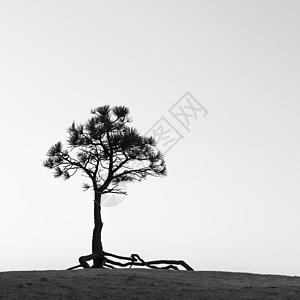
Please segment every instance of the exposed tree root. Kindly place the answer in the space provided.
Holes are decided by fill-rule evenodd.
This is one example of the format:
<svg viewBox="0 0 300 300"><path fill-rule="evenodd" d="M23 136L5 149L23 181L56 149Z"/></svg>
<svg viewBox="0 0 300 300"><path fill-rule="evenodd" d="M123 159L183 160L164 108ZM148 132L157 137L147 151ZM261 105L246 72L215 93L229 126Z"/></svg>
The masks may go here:
<svg viewBox="0 0 300 300"><path fill-rule="evenodd" d="M116 266L125 268L126 267L138 266L139 267L145 266L152 269L171 269L178 270L180 269L176 266L180 266L188 270L194 271L188 264L181 260L165 260L145 261L137 254L133 254L132 253L130 257L126 257L113 254L107 252L103 252L104 256L101 264L98 268L107 268L114 269ZM90 265L86 262L99 257L99 254L92 254L85 256L81 256L79 259L80 264L73 267L67 269L71 270L82 267L83 268L90 268ZM112 257L125 262L116 261L111 259L107 258L107 256ZM156 265L162 265L166 265L159 267Z"/></svg>

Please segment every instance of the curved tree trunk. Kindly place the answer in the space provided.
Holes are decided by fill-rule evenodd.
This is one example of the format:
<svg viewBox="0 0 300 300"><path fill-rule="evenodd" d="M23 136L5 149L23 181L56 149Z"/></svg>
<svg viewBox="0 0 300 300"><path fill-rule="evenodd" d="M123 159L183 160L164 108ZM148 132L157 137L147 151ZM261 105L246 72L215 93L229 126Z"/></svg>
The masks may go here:
<svg viewBox="0 0 300 300"><path fill-rule="evenodd" d="M96 255L96 256L93 260L93 268L98 268L102 266L103 264L104 256L102 242L101 234L103 225L101 214L101 193L95 191L94 210L94 225L92 241L92 250L93 256Z"/></svg>

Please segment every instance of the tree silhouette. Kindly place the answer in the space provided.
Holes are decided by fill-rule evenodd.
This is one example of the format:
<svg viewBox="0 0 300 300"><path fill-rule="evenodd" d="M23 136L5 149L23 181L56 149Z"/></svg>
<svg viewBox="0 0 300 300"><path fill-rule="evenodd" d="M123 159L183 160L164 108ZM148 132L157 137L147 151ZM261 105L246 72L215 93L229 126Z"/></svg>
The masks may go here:
<svg viewBox="0 0 300 300"><path fill-rule="evenodd" d="M87 260L93 259L93 268L103 267L107 263L121 265L105 257L109 255L121 258L121 257L103 251L101 234L103 225L101 214L101 196L110 193L126 194L126 192L120 188L119 183L124 182L129 182L140 181L150 176L154 176L159 177L166 176L166 167L163 154L155 148L156 142L154 138L140 135L137 130L129 126L130 121L129 114L129 108L122 106L116 106L111 108L108 104L91 110L92 116L85 124L76 125L74 121L68 130L67 148L63 148L62 142L55 143L47 152L47 159L43 164L46 168L53 169L55 178L62 178L66 180L75 175L78 171L88 178L89 182L83 184L83 189L86 190L92 188L94 192L94 226L92 240L92 254L85 256L79 258L80 266L85 267L89 267ZM132 264L136 264L138 255L131 257Z"/></svg>

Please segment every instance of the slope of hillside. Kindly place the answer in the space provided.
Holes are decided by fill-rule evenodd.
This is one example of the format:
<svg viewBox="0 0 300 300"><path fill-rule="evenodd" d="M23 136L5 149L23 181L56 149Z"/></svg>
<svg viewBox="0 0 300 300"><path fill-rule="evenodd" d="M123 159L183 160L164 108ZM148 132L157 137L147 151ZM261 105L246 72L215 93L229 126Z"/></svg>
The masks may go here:
<svg viewBox="0 0 300 300"><path fill-rule="evenodd" d="M271 275L262 275L242 273L189 271L130 269L115 270L101 269L84 269L86 270L63 271L36 271L4 272L0 273L0 299L99 299L221 299L300 299L300 277L294 277Z"/></svg>

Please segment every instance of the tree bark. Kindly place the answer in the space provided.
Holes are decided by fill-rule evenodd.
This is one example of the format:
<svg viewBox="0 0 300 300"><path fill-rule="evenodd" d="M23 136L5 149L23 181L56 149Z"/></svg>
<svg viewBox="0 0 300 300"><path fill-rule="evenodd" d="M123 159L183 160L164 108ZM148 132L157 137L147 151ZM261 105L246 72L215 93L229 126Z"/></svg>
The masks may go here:
<svg viewBox="0 0 300 300"><path fill-rule="evenodd" d="M103 250L101 233L102 233L103 224L101 214L101 193L95 191L94 210L94 225L92 243L92 252L95 256L93 259L93 268L99 268L103 265L104 255Z"/></svg>

